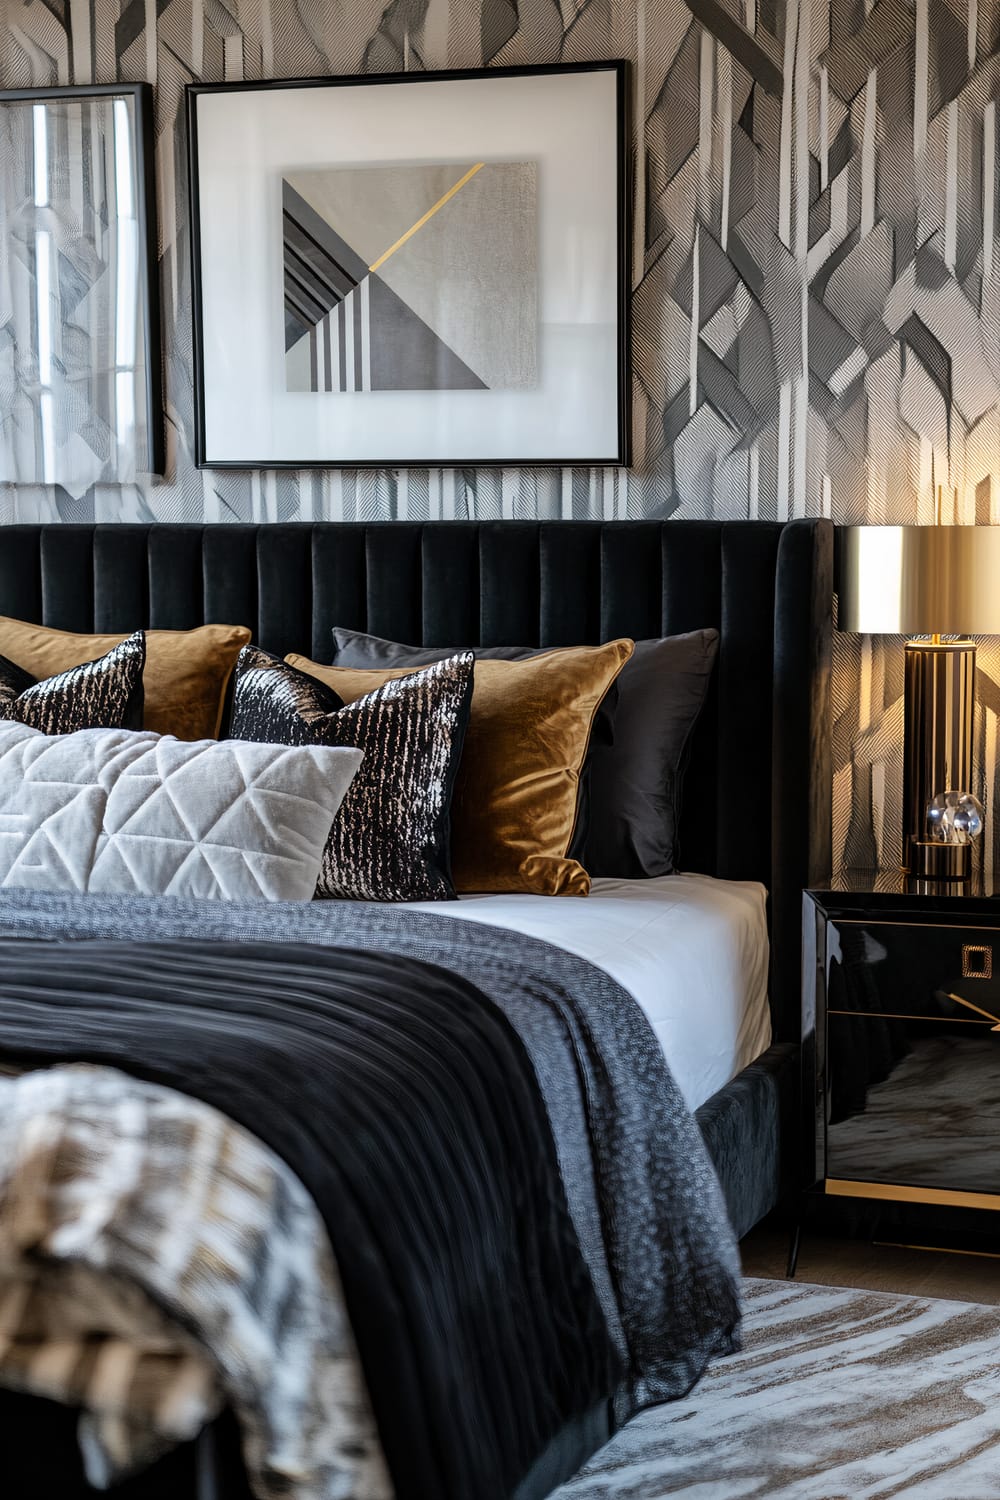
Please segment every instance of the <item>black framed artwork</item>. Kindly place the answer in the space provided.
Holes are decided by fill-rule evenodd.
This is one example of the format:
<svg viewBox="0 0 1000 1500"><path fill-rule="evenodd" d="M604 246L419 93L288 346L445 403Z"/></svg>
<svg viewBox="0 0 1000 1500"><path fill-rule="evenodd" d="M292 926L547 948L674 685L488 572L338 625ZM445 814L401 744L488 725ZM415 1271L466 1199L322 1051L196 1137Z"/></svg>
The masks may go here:
<svg viewBox="0 0 1000 1500"><path fill-rule="evenodd" d="M628 230L628 65L614 62L546 67L187 86L196 339L196 462L210 468L622 465L629 460Z"/></svg>
<svg viewBox="0 0 1000 1500"><path fill-rule="evenodd" d="M0 91L0 305L4 306L5 338L0 341L0 483L60 485L76 495L99 483L131 483L144 474L163 473L164 454L153 146L153 90L147 83Z"/></svg>

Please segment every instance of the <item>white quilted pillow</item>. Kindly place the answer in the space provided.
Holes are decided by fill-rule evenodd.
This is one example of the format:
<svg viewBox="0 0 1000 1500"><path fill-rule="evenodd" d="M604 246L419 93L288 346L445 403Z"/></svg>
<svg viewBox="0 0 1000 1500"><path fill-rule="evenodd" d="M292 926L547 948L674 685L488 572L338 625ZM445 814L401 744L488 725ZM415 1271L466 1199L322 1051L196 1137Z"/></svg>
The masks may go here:
<svg viewBox="0 0 1000 1500"><path fill-rule="evenodd" d="M0 888L165 895L238 900L311 900L332 822L363 757L360 750L347 748L289 747L248 742L184 741L150 732L98 729L51 737L21 724L0 723Z"/></svg>

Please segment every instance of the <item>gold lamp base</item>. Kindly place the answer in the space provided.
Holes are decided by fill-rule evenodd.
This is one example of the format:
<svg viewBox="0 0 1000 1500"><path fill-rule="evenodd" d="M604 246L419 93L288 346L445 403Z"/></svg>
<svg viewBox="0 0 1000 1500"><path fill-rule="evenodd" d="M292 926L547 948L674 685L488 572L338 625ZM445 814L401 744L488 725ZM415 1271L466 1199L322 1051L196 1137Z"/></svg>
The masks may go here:
<svg viewBox="0 0 1000 1500"><path fill-rule="evenodd" d="M905 871L919 878L950 881L966 879L971 872L971 846L928 842L926 820L927 805L938 793L971 790L976 647L969 639L945 640L909 640L905 646L903 860Z"/></svg>
<svg viewBox="0 0 1000 1500"><path fill-rule="evenodd" d="M910 861L908 874L917 879L953 883L967 880L972 874L972 845L924 841L912 839L909 846Z"/></svg>

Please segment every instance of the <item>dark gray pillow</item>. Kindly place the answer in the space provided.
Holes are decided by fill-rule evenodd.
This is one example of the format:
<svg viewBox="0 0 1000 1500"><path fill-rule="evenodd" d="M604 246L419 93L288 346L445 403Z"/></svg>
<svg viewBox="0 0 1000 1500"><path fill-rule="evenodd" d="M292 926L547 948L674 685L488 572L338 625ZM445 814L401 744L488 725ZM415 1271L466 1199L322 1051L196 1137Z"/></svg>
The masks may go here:
<svg viewBox="0 0 1000 1500"><path fill-rule="evenodd" d="M592 874L634 879L668 874L679 867L678 833L683 777L691 735L705 701L720 637L713 628L661 639L636 642L635 651L620 675L614 745L595 753L591 778L591 817L584 865Z"/></svg>
<svg viewBox="0 0 1000 1500"><path fill-rule="evenodd" d="M594 877L643 878L671 873L677 866L677 834L684 767L690 736L706 697L719 641L716 629L705 629L682 635L636 642L635 651L617 678L617 703L605 713L601 731L595 730L588 753L586 811L579 820L572 853ZM455 648L410 647L359 632L335 627L333 666L372 670L421 666L455 654ZM485 659L525 659L552 648L470 648Z"/></svg>

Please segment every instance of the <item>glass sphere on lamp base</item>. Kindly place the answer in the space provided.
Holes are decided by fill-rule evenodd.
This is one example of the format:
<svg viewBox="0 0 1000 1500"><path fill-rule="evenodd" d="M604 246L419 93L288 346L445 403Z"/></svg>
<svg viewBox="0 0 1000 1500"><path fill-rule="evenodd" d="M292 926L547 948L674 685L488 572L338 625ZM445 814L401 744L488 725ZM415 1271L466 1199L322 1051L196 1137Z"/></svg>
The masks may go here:
<svg viewBox="0 0 1000 1500"><path fill-rule="evenodd" d="M911 873L924 880L949 882L967 880L972 872L972 845L982 833L985 820L982 804L972 794L957 790L950 790L935 795L925 806L925 838L911 841Z"/></svg>
<svg viewBox="0 0 1000 1500"><path fill-rule="evenodd" d="M984 810L978 799L970 793L958 791L946 791L935 796L928 803L926 809L926 836L929 841L952 845L968 845L981 835L984 825Z"/></svg>

